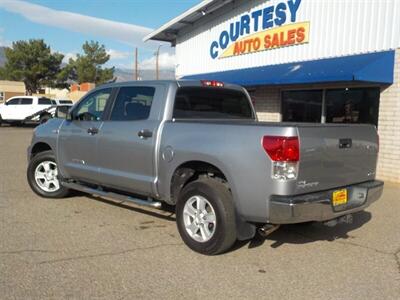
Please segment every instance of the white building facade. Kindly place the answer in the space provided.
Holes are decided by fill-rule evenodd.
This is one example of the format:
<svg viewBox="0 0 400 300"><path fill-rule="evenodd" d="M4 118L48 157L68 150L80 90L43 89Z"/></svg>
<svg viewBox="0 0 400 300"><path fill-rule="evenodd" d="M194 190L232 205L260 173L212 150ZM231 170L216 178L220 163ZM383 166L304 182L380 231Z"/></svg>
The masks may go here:
<svg viewBox="0 0 400 300"><path fill-rule="evenodd" d="M380 136L380 154L378 166L378 178L400 183L400 0L260 0L254 1L206 0L171 21L149 35L147 39L171 42L176 48L176 74L177 78L200 79L212 79L239 84L247 88L254 100L259 119L265 121L279 121L337 123L367 123L376 125Z"/></svg>

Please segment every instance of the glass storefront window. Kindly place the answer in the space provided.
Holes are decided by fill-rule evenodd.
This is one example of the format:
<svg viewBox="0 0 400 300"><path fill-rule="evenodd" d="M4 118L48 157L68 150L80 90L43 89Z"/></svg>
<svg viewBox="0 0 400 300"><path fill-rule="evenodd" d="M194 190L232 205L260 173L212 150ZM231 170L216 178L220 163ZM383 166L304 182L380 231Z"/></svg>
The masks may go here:
<svg viewBox="0 0 400 300"><path fill-rule="evenodd" d="M319 123L321 122L322 104L322 98L323 90L309 90L307 91L284 91L282 94L282 120L285 122L308 122Z"/></svg>
<svg viewBox="0 0 400 300"><path fill-rule="evenodd" d="M351 88L353 89L348 89L326 90L326 123L364 123L377 125L378 121L379 102L380 92L380 88Z"/></svg>
<svg viewBox="0 0 400 300"><path fill-rule="evenodd" d="M362 123L378 125L378 119L380 91L380 87L373 87L371 88L355 88L329 89L325 90L325 99L326 123ZM323 90L307 90L303 91L284 91L282 94L282 121L287 122L312 122L317 123L321 122L322 116Z"/></svg>

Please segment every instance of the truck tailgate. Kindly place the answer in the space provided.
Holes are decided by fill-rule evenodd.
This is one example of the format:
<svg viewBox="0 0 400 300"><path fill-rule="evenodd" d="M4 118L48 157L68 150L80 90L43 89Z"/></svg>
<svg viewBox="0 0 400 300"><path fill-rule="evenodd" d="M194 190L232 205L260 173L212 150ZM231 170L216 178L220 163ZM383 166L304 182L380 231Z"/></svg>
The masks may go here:
<svg viewBox="0 0 400 300"><path fill-rule="evenodd" d="M308 192L327 189L349 185L374 179L377 161L378 146L378 137L375 127L371 125L338 125L330 124L323 126L298 126L298 132L300 140L300 159L298 179L296 191L298 193L304 191Z"/></svg>

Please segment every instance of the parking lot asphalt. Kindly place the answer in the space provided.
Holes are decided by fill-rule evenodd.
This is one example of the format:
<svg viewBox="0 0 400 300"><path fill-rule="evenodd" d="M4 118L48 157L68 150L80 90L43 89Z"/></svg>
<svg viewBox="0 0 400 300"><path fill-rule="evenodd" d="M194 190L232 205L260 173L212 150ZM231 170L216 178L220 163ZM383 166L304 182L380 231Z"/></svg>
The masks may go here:
<svg viewBox="0 0 400 300"><path fill-rule="evenodd" d="M140 208L131 204L121 205L101 199L82 195L60 200L41 199L31 191L26 181L26 150L31 138L32 128L0 127L0 299L57 299L61 298L80 299L186 298L197 299L258 298L281 299L400 299L400 185L386 184L383 197L366 211L355 215L353 225L341 225L331 228L318 224L311 224L284 226L266 239L256 238L250 241L237 244L233 250L220 256L208 257L194 253L183 244L176 229L174 215L168 212Z"/></svg>

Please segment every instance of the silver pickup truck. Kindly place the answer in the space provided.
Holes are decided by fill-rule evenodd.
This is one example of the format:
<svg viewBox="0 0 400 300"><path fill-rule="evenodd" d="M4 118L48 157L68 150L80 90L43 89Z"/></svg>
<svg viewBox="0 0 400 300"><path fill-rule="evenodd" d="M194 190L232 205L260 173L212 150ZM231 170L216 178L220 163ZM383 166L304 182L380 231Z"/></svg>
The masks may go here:
<svg viewBox="0 0 400 300"><path fill-rule="evenodd" d="M108 198L159 208L165 203L175 207L178 230L185 243L195 251L210 255L221 253L230 248L237 239L242 240L252 238L258 229L267 234L280 225L313 221L334 223L348 218L352 213L363 210L380 197L383 189L383 182L375 180L375 173L379 143L375 127L369 125L282 123L258 122L249 94L241 87L214 81L144 81L103 85L90 92L67 113L65 119L53 119L36 128L28 153L29 164L27 177L32 190L42 197L53 198L66 197L71 189Z"/></svg>

